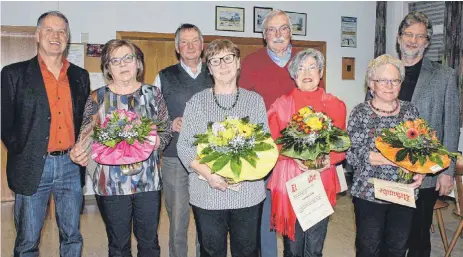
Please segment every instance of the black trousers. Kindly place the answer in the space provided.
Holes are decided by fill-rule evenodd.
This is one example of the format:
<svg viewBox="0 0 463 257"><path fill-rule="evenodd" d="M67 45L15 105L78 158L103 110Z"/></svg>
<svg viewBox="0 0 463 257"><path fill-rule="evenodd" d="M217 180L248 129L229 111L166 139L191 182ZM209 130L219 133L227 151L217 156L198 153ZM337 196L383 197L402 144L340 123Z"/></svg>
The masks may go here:
<svg viewBox="0 0 463 257"><path fill-rule="evenodd" d="M283 256L286 257L321 257L322 255L324 243L326 237L329 217L325 218L304 232L301 227L298 221L296 222L295 233L295 241L292 241L289 237L285 236L283 238L283 243L284 247Z"/></svg>
<svg viewBox="0 0 463 257"><path fill-rule="evenodd" d="M221 210L207 210L192 206L196 224L198 239L200 246L200 257L227 257L227 236L230 232L230 243L231 253L233 257L258 257L259 247L259 239L261 216L263 203L246 208Z"/></svg>
<svg viewBox="0 0 463 257"><path fill-rule="evenodd" d="M404 257L405 255L407 242L410 232L413 212L413 208L408 207L395 204L379 204L355 197L353 198L356 226L356 238L355 242L356 250L356 257Z"/></svg>
<svg viewBox="0 0 463 257"><path fill-rule="evenodd" d="M160 249L157 232L160 214L161 192L159 191L138 193L131 195L109 196L102 196L96 195L97 203L102 217L105 224L108 239L109 257L131 257L131 242L132 222L134 234L137 240L138 257L160 257Z"/></svg>
<svg viewBox="0 0 463 257"><path fill-rule="evenodd" d="M428 188L424 189L419 189L419 196L416 202L416 208L413 214L412 228L408 242L408 246L409 250L407 256L408 257L430 257L431 252L430 229L432 223L433 213L433 208L438 197L438 192L435 191L435 188Z"/></svg>

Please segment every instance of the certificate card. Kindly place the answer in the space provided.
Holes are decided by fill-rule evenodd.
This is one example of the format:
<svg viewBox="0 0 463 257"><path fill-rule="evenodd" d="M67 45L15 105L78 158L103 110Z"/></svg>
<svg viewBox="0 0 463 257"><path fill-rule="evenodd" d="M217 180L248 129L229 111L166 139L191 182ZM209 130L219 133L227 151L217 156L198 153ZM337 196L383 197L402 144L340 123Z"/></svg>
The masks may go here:
<svg viewBox="0 0 463 257"><path fill-rule="evenodd" d="M375 193L375 198L386 201L414 208L416 208L415 202L415 198L414 189L409 187L405 184L389 181L374 178L373 181Z"/></svg>
<svg viewBox="0 0 463 257"><path fill-rule="evenodd" d="M319 172L313 171L305 172L298 176L286 182L286 186L291 204L295 212L297 218L304 232L305 231L330 215L334 212L324 189Z"/></svg>

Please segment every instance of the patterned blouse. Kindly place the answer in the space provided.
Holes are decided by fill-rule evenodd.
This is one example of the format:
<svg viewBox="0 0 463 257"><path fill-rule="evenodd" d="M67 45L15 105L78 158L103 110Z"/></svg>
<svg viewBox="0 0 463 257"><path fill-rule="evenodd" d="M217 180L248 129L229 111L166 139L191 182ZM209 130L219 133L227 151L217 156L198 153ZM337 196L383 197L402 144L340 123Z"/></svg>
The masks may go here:
<svg viewBox="0 0 463 257"><path fill-rule="evenodd" d="M418 111L410 102L400 101L400 110L398 114L390 116L378 116L372 109L368 102L361 103L353 109L348 122L347 130L352 142L352 146L347 152L346 159L354 167L353 182L351 192L352 196L378 203L389 203L375 198L373 185L370 181L371 178L377 178L390 181L398 181L398 176L397 167L389 165L372 165L369 160L369 155L370 151L379 152L375 146L376 133L385 128L390 128L394 127L403 121L412 120L418 118ZM415 190L415 197L417 197L418 190Z"/></svg>
<svg viewBox="0 0 463 257"><path fill-rule="evenodd" d="M90 170L89 173L92 178L94 190L96 194L105 196L120 195L128 195L142 192L157 191L162 189L160 169L160 156L159 152L166 147L171 138L171 124L165 102L159 89L151 85L144 84L136 91L130 94L122 95L116 94L107 86L98 89L91 94L88 99L85 108L82 128L79 137L79 141L83 140L88 143L89 148L92 141L93 128L96 124L100 124L108 114L117 109L123 109L135 112L142 116L151 118L154 121L160 122L158 135L160 139L160 145L158 149L154 151L148 159L139 163L128 165L114 166L97 164L95 170ZM122 169L129 170L132 175L123 175Z"/></svg>

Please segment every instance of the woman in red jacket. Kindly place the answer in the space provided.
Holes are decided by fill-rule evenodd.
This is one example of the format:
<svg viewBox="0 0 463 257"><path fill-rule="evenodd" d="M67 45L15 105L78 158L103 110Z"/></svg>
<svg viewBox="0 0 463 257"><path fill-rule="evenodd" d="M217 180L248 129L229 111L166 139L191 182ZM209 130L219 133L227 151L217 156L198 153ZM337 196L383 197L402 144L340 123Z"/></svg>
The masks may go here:
<svg viewBox="0 0 463 257"><path fill-rule="evenodd" d="M317 112L322 112L331 118L334 126L344 130L346 126L346 107L343 101L332 95L326 93L324 89L318 86L323 75L324 59L323 53L315 49L310 48L300 52L293 58L288 66L289 73L296 83L297 87L290 92L280 97L273 103L268 112L269 125L273 139L280 137L280 131L286 127L293 114L302 108L309 105ZM280 155L267 187L272 191L272 214L271 227L284 236L284 257L300 256L309 257L322 256L323 244L326 236L328 221L328 217L318 223L304 232L297 221L289 200L285 185L287 181L308 170L301 160L287 157ZM334 207L336 200L336 194L340 189L339 181L337 175L335 165L344 160L346 154L331 152L323 168L319 169L324 188L330 202Z"/></svg>

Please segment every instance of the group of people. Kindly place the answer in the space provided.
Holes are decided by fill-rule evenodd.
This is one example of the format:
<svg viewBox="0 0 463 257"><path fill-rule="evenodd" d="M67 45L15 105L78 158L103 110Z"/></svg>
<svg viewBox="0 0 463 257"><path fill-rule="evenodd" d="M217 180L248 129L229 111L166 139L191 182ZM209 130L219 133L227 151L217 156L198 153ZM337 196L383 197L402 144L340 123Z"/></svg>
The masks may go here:
<svg viewBox="0 0 463 257"><path fill-rule="evenodd" d="M456 151L459 137L459 99L455 70L433 63L422 56L432 37L432 23L423 13L413 12L406 16L399 27L397 38L400 60L390 55L382 55L370 62L365 80L368 90L366 101L356 106L348 119L345 103L324 90L323 73L326 58L316 49L295 50L291 45L292 25L287 13L274 9L263 21L265 47L249 55L241 61L240 50L232 41L219 39L210 42L204 51L205 63L201 58L204 42L200 29L193 24L182 24L175 33L175 49L179 56L179 63L161 70L152 85L144 83L144 55L138 46L128 40L111 40L104 45L101 57L101 69L109 84L91 92L88 72L68 62L64 54L69 38L69 22L62 13L55 11L45 13L38 19L36 36L39 54L30 60L6 66L1 73L2 140L8 151L7 174L9 187L15 192L14 218L17 234L13 256L38 256L40 236L50 194L54 194L60 239L60 256L81 256L83 240L79 230L79 217L82 200L81 175L90 160L89 152L94 127L101 125L107 115L117 109L129 110L160 123L155 149L149 158L138 164L120 166L99 164L90 172L98 206L107 231L109 256L131 256L131 227L138 242L138 256L160 256L158 229L162 189L169 218L169 257L187 257L187 232L192 207L197 230L196 256L205 257L225 257L227 253L227 238L229 234L231 254L237 257L278 257L275 231L284 235L284 256L322 256L329 218L324 219L304 232L291 209L286 217L277 217L272 209L272 195L285 191L280 188L288 178L285 174L299 174L310 169L300 160L280 155L272 172L263 180L241 182L239 189L231 190L226 180L198 161L194 135L205 132L209 122L223 121L227 116L249 117L251 123L261 123L275 140L296 111L307 105L329 116L336 127L348 131L353 146L345 153L330 153L319 172L330 203L334 206L340 187L335 167L346 158L355 170L352 191L356 228L355 248L358 257L388 256L395 257L409 256L430 256L430 228L434 203L439 195L448 194L453 185L454 162L446 171L434 176L414 175L412 185L418 198L416 210L376 199L370 178L380 178L392 181L397 179L397 166L382 156L374 146L375 131L394 126L403 121L420 117L425 118L436 131L438 137L450 151ZM287 195L273 198L277 202Z"/></svg>

